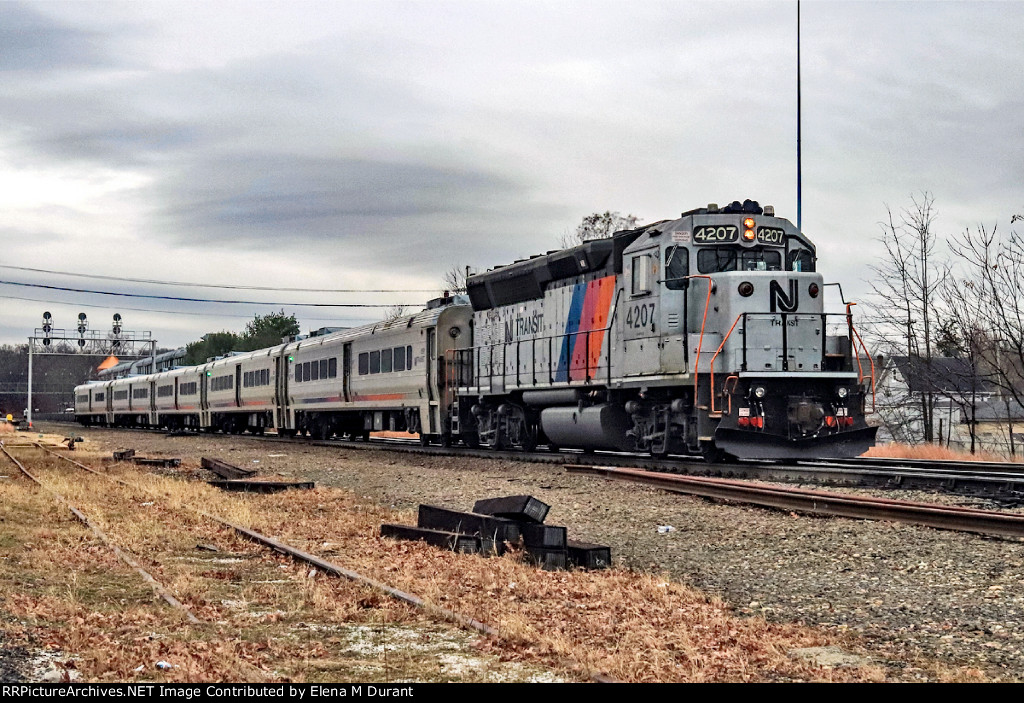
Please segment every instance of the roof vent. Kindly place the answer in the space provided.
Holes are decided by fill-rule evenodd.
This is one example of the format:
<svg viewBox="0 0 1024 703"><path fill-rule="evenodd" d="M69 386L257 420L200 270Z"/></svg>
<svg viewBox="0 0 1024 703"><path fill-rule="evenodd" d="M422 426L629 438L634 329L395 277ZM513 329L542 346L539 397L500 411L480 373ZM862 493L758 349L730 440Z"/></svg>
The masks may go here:
<svg viewBox="0 0 1024 703"><path fill-rule="evenodd" d="M764 215L768 216L773 217L775 216L774 205L764 205Z"/></svg>
<svg viewBox="0 0 1024 703"><path fill-rule="evenodd" d="M716 211L720 208L719 207L717 203L709 203L707 207L708 211Z"/></svg>

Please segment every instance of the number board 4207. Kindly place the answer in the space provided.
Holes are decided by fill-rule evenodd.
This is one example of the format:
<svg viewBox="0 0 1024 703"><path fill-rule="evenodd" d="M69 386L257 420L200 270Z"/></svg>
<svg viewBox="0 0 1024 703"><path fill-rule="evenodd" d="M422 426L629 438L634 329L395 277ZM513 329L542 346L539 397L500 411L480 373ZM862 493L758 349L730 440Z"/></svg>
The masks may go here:
<svg viewBox="0 0 1024 703"><path fill-rule="evenodd" d="M694 228L693 233L693 240L697 243L727 243L739 241L739 229L734 225L702 225Z"/></svg>
<svg viewBox="0 0 1024 703"><path fill-rule="evenodd" d="M757 242L765 244L785 245L785 232L782 228L764 227L760 227L757 231Z"/></svg>

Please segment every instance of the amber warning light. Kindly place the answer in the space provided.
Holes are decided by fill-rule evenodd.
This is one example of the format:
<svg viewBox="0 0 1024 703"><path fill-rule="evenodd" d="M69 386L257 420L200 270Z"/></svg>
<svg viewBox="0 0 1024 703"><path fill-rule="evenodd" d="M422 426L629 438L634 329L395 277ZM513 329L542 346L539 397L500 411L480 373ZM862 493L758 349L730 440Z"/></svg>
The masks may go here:
<svg viewBox="0 0 1024 703"><path fill-rule="evenodd" d="M743 222L744 227L744 231L743 236L746 241L754 241L756 235L754 231L755 220L752 218L745 218Z"/></svg>

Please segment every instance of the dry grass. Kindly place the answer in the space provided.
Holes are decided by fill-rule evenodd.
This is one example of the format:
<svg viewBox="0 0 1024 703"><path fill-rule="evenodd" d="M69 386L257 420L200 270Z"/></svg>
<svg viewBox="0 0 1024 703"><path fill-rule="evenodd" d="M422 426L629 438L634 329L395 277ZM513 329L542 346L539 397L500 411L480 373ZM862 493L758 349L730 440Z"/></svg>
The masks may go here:
<svg viewBox="0 0 1024 703"><path fill-rule="evenodd" d="M208 624L190 627L179 613L156 600L151 590L48 495L23 478L0 483L0 600L5 641L73 653L77 668L86 680L230 681L423 680L487 681L505 668L496 657L471 654L473 665L455 677L438 668L435 648L440 647L454 661L467 658L473 638L447 627L438 628L411 607L344 581L311 576L307 569L270 553L209 522L135 490L114 485L23 448L18 455L33 459L30 468L47 484L60 491L123 548L134 553L143 566ZM394 631L416 644L399 652L378 642L387 640ZM152 477L155 485L168 489L189 485L166 477ZM199 544L216 544L218 552L196 551ZM164 672L153 667L161 659L175 665ZM111 473L132 473L135 467L114 466ZM520 680L532 678L532 670L520 669Z"/></svg>
<svg viewBox="0 0 1024 703"><path fill-rule="evenodd" d="M331 561L497 627L501 641L481 640L481 656L502 657L510 665L542 666L584 679L599 672L624 681L876 681L900 677L900 671L875 664L836 668L815 665L788 654L794 648L834 645L857 651L854 636L832 635L798 625L769 623L761 618L737 617L724 602L660 576L616 569L599 572L543 572L512 555L488 559L434 549L422 543L397 542L378 537L381 522L414 522L413 513L387 510L340 489L293 491L270 496L224 493L205 484L141 471L130 464L112 464L103 470L166 498L164 502L131 488L90 489L83 473L52 466L46 476L98 514L105 528L133 549L154 555L160 579L201 616L219 622L217 636L183 628L142 589L145 609L102 624L102 633L128 627L132 617L158 618L172 635L158 641L176 643L169 653L191 663L160 677L182 676L171 680L359 680L381 680L381 668L368 668L366 651L406 660L400 667L408 678L428 681L448 678L438 653L417 655L415 647L359 649L335 631L302 631L307 640L294 642L298 623L324 623L335 628L379 628L382 640L423 626L422 615L365 588L320 576L308 579L308 570L277 558L270 576L258 576L258 549L181 510L193 505L327 558ZM117 648L134 639L121 635L113 638L100 634L88 672L94 678L132 676L138 661L156 653L151 642ZM87 651L91 600L60 596L61 603L75 612L41 628L69 651ZM198 539L214 541L223 551L244 555L247 566L205 564L200 570L180 566ZM934 679L977 680L979 672L917 661ZM63 612L57 603L34 601L34 612ZM101 653L112 646L111 665L103 668ZM275 579L289 579L289 588L270 583ZM458 680L477 680L472 669ZM566 660L577 664L572 672L565 670ZM60 565L63 554L47 557Z"/></svg>
<svg viewBox="0 0 1024 703"><path fill-rule="evenodd" d="M978 450L974 455L967 451L931 444L909 445L898 443L890 443L872 447L862 456L866 457L889 458L900 458L920 460L984 461L1004 462L1009 461L1021 462L1020 457L1009 457L996 453Z"/></svg>

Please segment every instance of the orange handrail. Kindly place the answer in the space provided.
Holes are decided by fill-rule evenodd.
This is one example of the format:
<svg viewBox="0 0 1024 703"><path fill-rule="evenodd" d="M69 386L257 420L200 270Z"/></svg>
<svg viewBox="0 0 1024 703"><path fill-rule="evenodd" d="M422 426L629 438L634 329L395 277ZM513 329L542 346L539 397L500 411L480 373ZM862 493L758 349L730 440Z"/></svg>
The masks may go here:
<svg viewBox="0 0 1024 703"><path fill-rule="evenodd" d="M687 276L684 278L704 278L708 280L708 289L703 316L701 330L699 338L696 356L693 367L694 381L694 403L697 403L698 393L698 384L699 362L706 322L707 314L714 283L709 275L698 275Z"/></svg>
<svg viewBox="0 0 1024 703"><path fill-rule="evenodd" d="M846 303L848 325L850 332L856 339L868 360L870 366L871 374L872 412L875 412L876 406L876 392L874 360L866 348L866 346L853 324L851 308L857 303ZM863 367L859 354L856 354L856 348L851 349L856 356L858 365L858 382L860 383L864 381Z"/></svg>
<svg viewBox="0 0 1024 703"><path fill-rule="evenodd" d="M736 319L712 358L709 369L710 377L710 392L711 400L710 413L716 412L715 403L714 378L714 364L717 357L721 352L726 342L731 335L744 313L740 313ZM731 409L731 395L730 397L730 411Z"/></svg>

